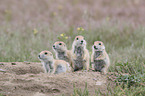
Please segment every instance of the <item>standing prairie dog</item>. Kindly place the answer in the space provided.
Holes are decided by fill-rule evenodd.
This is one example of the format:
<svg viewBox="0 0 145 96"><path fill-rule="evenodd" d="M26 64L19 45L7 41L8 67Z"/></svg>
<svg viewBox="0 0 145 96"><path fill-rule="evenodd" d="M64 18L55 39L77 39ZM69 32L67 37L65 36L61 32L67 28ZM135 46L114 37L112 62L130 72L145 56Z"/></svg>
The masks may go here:
<svg viewBox="0 0 145 96"><path fill-rule="evenodd" d="M69 63L63 60L56 60L53 58L53 54L49 51L42 51L38 56L39 59L42 63L45 71L45 73L49 73L52 72L50 73L54 74L57 73L55 74L66 72L70 72L71 70Z"/></svg>
<svg viewBox="0 0 145 96"><path fill-rule="evenodd" d="M92 52L91 59L92 69L96 71L103 72L105 75L107 73L109 65L110 65L110 60L108 55L106 51L105 52L105 47L103 43L104 42L99 41L95 41L93 46L92 47Z"/></svg>
<svg viewBox="0 0 145 96"><path fill-rule="evenodd" d="M55 42L53 46L53 50L54 50L56 55L56 59L65 60L67 63L68 61L71 66L72 67L71 63L72 65L71 60L70 50L67 50L67 47L65 43L61 41L56 41L58 42Z"/></svg>
<svg viewBox="0 0 145 96"><path fill-rule="evenodd" d="M85 68L88 72L89 68L89 61L90 55L89 57L89 52L86 48L86 41L85 41L83 36L76 36L72 45L71 55L72 57L72 65L74 69L74 71L75 71Z"/></svg>

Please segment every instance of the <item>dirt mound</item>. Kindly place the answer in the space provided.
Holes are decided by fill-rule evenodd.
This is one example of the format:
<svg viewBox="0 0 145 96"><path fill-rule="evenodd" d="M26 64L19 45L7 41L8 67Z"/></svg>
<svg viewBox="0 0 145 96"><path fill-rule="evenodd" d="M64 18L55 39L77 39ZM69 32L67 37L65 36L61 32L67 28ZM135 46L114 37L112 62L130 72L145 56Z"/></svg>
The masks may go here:
<svg viewBox="0 0 145 96"><path fill-rule="evenodd" d="M37 63L31 63L27 62L25 63L17 62L13 62L11 63L1 63L0 65L1 67L0 68L2 68L9 72L19 75L27 74L30 73L37 74L44 71L43 70L43 69L41 65L43 64Z"/></svg>
<svg viewBox="0 0 145 96"><path fill-rule="evenodd" d="M64 94L65 95L69 95L73 93L73 86L75 83L76 87L84 89L85 85L86 81L87 82L87 86L91 94L94 94L95 92L98 88L105 92L107 88L107 80L105 75L101 75L100 73L96 72L87 72L77 71L79 72L56 74L57 75L51 74L47 74L43 73L43 68L41 64L42 63L28 63L17 62L13 63L0 63L0 69L4 70L5 71L0 71L0 93L10 96L33 96L43 96L60 95Z"/></svg>

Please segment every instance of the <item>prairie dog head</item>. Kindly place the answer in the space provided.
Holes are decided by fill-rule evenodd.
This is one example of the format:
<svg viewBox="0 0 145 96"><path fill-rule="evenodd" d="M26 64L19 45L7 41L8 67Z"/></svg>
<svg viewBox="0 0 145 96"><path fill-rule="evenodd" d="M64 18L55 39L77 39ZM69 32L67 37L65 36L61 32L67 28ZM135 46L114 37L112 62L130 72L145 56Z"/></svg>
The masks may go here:
<svg viewBox="0 0 145 96"><path fill-rule="evenodd" d="M40 52L38 56L39 60L44 62L53 61L54 57L53 59L53 54L49 51L45 51L47 50Z"/></svg>
<svg viewBox="0 0 145 96"><path fill-rule="evenodd" d="M58 42L55 42L53 46L53 50L58 52L59 51L66 51L67 49L66 44L65 43L61 41L56 41Z"/></svg>
<svg viewBox="0 0 145 96"><path fill-rule="evenodd" d="M86 47L86 41L85 41L83 36L76 36L73 43L73 46L81 46Z"/></svg>
<svg viewBox="0 0 145 96"><path fill-rule="evenodd" d="M104 51L105 49L105 47L102 41L95 41L93 47L92 45L93 52L96 51Z"/></svg>

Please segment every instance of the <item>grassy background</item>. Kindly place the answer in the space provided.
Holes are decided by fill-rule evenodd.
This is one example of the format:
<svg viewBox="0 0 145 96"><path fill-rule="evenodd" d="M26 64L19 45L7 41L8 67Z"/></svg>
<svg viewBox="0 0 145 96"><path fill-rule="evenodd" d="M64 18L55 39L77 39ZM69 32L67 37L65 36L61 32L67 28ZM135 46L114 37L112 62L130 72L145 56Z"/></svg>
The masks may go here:
<svg viewBox="0 0 145 96"><path fill-rule="evenodd" d="M128 96L141 94L145 94L145 89L142 84L144 84L145 72L145 54L145 26L145 17L144 19L145 14L143 11L145 2L142 0L98 0L94 1L82 0L74 0L70 1L66 0L58 0L60 1L52 0L46 0L42 1L36 0L31 0L31 2L28 0L12 0L14 1L6 0L1 0L0 3L0 62L22 62L20 61L38 62L37 56L41 50L49 50L53 53L52 47L53 43L58 40L64 41L67 45L69 50L71 49L71 45L76 35L83 35L88 43L87 46L91 55L91 47L94 41L99 40L103 41L105 45L111 60L111 65L109 69L110 72L128 73L132 76L133 74L137 78L141 80L138 85L134 84L129 88L122 85L116 86L115 90L110 90L104 95L128 95ZM78 31L77 28L82 27L86 30L82 31ZM59 35L63 33L65 35L63 38ZM98 92L95 94L103 94ZM68 39L65 39L66 36Z"/></svg>

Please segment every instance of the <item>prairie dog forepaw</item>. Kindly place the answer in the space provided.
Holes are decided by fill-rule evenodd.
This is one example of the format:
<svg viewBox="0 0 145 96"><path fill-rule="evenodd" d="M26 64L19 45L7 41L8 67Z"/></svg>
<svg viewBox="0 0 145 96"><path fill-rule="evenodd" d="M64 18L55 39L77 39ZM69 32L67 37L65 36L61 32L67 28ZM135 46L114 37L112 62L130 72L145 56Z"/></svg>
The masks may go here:
<svg viewBox="0 0 145 96"><path fill-rule="evenodd" d="M106 73L107 75L107 71L102 70L104 71L100 72L105 75Z"/></svg>
<svg viewBox="0 0 145 96"><path fill-rule="evenodd" d="M95 60L102 60L100 58L96 58Z"/></svg>
<svg viewBox="0 0 145 96"><path fill-rule="evenodd" d="M83 61L86 62L85 58Z"/></svg>
<svg viewBox="0 0 145 96"><path fill-rule="evenodd" d="M88 72L88 70L83 70L83 72Z"/></svg>

